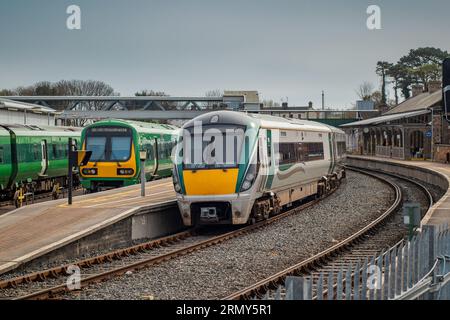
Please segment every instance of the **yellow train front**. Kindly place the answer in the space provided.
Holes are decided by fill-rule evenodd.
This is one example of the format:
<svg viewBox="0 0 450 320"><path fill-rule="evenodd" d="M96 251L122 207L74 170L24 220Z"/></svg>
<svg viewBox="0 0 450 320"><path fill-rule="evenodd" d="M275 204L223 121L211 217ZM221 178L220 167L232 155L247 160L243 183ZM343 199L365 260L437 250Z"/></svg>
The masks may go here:
<svg viewBox="0 0 450 320"><path fill-rule="evenodd" d="M129 186L140 182L140 171L145 170L146 181L157 178L170 176L172 172L171 168L172 162L170 158L171 152L177 136L177 128L169 125L122 120L109 119L96 122L84 128L81 136L83 149L93 151L89 162L84 166L80 167L81 184L87 191L94 192L119 187ZM142 169L139 157L139 151L146 151L146 160Z"/></svg>
<svg viewBox="0 0 450 320"><path fill-rule="evenodd" d="M204 114L186 123L182 128L176 153L173 180L178 204L183 221L186 226L206 224L246 224L266 219L298 201L324 194L339 182L345 175L342 164L345 153L345 134L341 130L316 122L286 119L270 116L246 114L229 111L218 111Z"/></svg>

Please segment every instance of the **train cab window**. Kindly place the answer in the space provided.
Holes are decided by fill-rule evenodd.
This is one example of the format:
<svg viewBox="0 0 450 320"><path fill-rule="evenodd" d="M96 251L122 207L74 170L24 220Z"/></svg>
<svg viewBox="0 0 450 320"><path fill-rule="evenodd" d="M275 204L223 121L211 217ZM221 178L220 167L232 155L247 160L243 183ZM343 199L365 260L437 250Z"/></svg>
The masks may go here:
<svg viewBox="0 0 450 320"><path fill-rule="evenodd" d="M111 137L111 153L110 160L113 161L125 161L129 159L130 157L131 145L131 141L130 137L118 137L115 136Z"/></svg>
<svg viewBox="0 0 450 320"><path fill-rule="evenodd" d="M88 150L92 151L91 158L90 158L92 161L105 160L106 156L106 137L89 137L87 140L86 146L86 150Z"/></svg>
<svg viewBox="0 0 450 320"><path fill-rule="evenodd" d="M86 138L85 142L86 146L86 150L92 151L91 161L96 162L114 161L115 162L128 160L131 156L132 136L132 132L129 128L118 126L100 126L88 129L86 133Z"/></svg>
<svg viewBox="0 0 450 320"><path fill-rule="evenodd" d="M3 164L4 162L4 151L3 147L0 147L0 164Z"/></svg>
<svg viewBox="0 0 450 320"><path fill-rule="evenodd" d="M279 164L281 165L295 163L297 162L297 156L296 143L280 143L279 146Z"/></svg>

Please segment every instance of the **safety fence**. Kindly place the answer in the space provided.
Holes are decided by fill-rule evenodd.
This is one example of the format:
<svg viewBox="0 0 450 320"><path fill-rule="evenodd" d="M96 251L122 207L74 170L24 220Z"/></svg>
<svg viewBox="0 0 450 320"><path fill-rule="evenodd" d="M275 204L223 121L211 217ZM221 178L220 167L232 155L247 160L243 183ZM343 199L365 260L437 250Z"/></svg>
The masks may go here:
<svg viewBox="0 0 450 320"><path fill-rule="evenodd" d="M286 278L285 284L274 293L266 295L263 299L296 300L410 300L418 299L423 300L445 300L450 299L450 231L447 225L435 226L424 226L422 232L418 234L408 241L404 240L378 255L360 261L343 263L340 270L317 274L313 276L297 277L292 276Z"/></svg>

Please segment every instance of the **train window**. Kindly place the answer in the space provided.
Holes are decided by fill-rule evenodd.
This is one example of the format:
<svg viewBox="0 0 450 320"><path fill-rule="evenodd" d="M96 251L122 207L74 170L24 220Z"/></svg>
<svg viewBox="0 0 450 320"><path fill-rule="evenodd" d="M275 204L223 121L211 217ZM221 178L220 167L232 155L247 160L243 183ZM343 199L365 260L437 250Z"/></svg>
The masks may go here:
<svg viewBox="0 0 450 320"><path fill-rule="evenodd" d="M202 135L193 132L193 128L188 128L189 135L183 136L183 148L189 151L184 153L183 158L184 168L191 169L228 168L233 168L238 166L242 151L249 153L248 149L242 150L244 148L250 148L244 141L244 135L245 131L243 127L226 125L216 125L212 126L203 126L203 130Z"/></svg>
<svg viewBox="0 0 450 320"><path fill-rule="evenodd" d="M0 147L0 163L2 163L3 165L4 161L4 151L3 147Z"/></svg>
<svg viewBox="0 0 450 320"><path fill-rule="evenodd" d="M58 158L57 151L57 146L54 142L52 145L52 149L53 159L57 159Z"/></svg>
<svg viewBox="0 0 450 320"><path fill-rule="evenodd" d="M111 137L111 153L110 160L113 161L124 161L129 159L130 158L131 148L131 138L129 137L118 137L115 136Z"/></svg>
<svg viewBox="0 0 450 320"><path fill-rule="evenodd" d="M92 151L91 157L91 161L105 160L106 154L106 142L107 138L101 136L97 137L93 136L88 138L86 144L86 150L88 150Z"/></svg>
<svg viewBox="0 0 450 320"><path fill-rule="evenodd" d="M39 154L39 145L37 144L33 144L32 149L33 158L34 160L38 160L40 159Z"/></svg>
<svg viewBox="0 0 450 320"><path fill-rule="evenodd" d="M307 161L322 160L324 159L324 152L323 143L305 143L306 148L307 152L306 153Z"/></svg>
<svg viewBox="0 0 450 320"><path fill-rule="evenodd" d="M154 159L154 144L147 144L145 147L145 148L147 151L147 159L153 161Z"/></svg>

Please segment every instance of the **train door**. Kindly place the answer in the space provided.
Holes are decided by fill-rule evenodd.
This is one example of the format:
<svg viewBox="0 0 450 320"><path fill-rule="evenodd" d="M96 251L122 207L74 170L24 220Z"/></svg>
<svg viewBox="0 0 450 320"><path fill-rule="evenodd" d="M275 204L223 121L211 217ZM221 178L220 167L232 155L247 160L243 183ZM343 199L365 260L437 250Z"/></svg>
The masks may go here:
<svg viewBox="0 0 450 320"><path fill-rule="evenodd" d="M265 149L267 153L267 167L266 176L267 176L266 180L265 189L271 189L274 177L275 167L275 151L273 147L273 133L270 129L266 131L265 147L264 145L262 149Z"/></svg>
<svg viewBox="0 0 450 320"><path fill-rule="evenodd" d="M333 133L329 133L330 137L330 162L331 160L330 169L330 174L334 172L335 168L336 161L337 161L336 157L337 155L335 134Z"/></svg>
<svg viewBox="0 0 450 320"><path fill-rule="evenodd" d="M266 130L261 129L260 132L258 139L258 148L260 165L259 168L259 174L261 177L260 189L258 191L263 192L267 181L267 179L269 168L268 152L267 145L267 139Z"/></svg>
<svg viewBox="0 0 450 320"><path fill-rule="evenodd" d="M46 176L46 175L48 168L48 155L47 140L45 139L44 138L41 142L41 171L39 175L40 176Z"/></svg>
<svg viewBox="0 0 450 320"><path fill-rule="evenodd" d="M159 166L159 156L158 139L156 138L152 138L145 143L145 148L147 151L147 158L145 167L146 173L146 179L149 180L153 179L158 174Z"/></svg>

